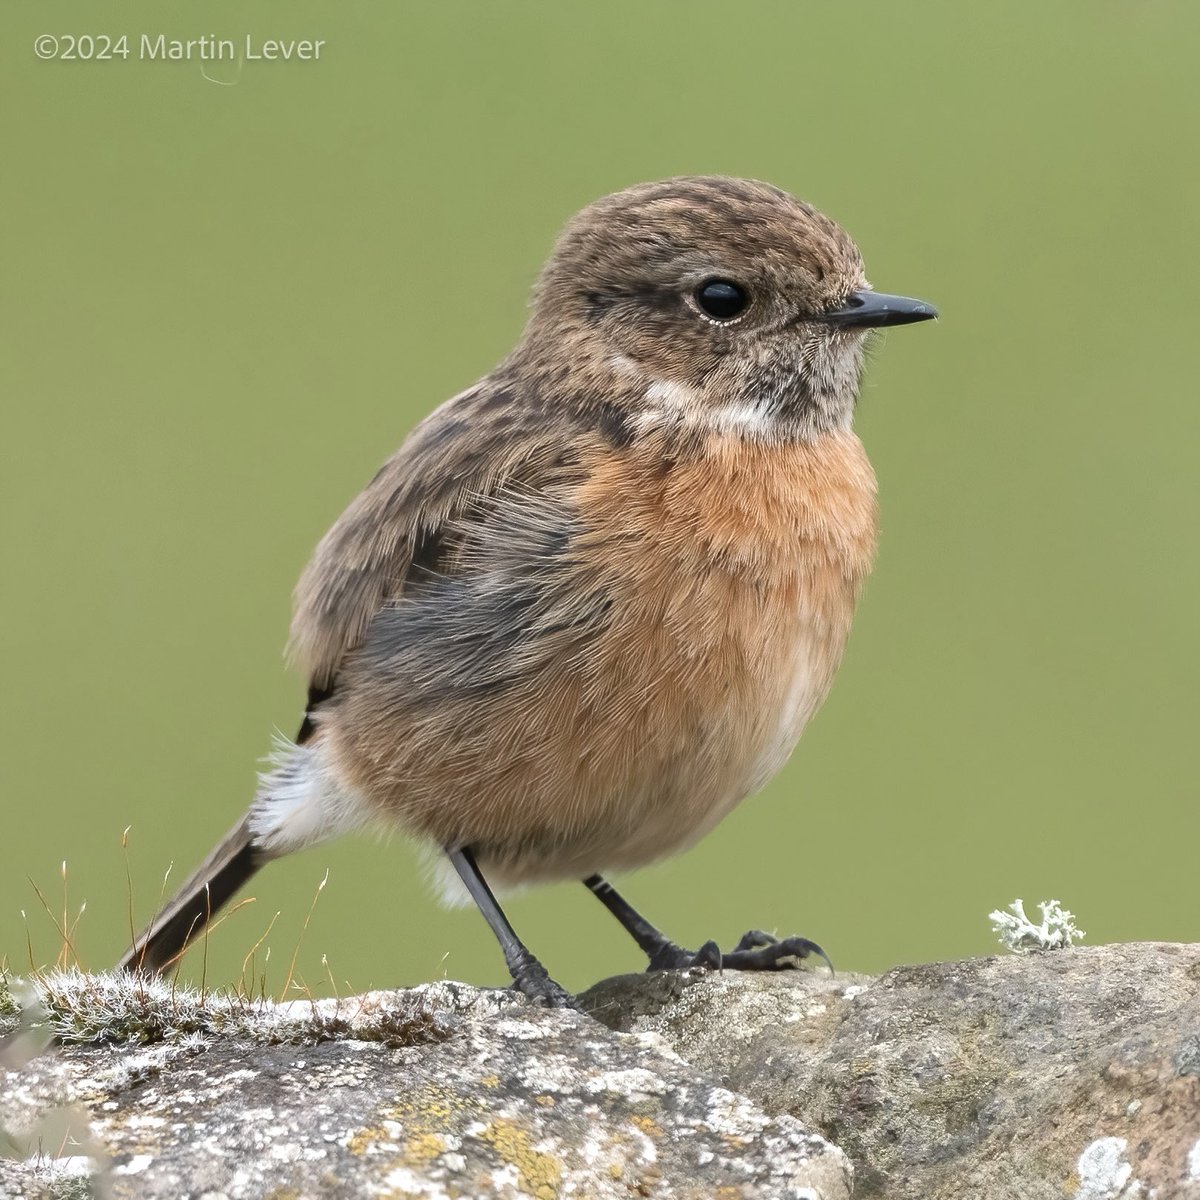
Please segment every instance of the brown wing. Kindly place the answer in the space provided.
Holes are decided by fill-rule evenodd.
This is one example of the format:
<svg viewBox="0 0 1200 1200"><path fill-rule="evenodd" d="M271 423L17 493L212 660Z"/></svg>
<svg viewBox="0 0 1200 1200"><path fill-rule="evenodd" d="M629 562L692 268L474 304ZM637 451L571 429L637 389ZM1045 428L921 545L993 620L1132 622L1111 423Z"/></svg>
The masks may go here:
<svg viewBox="0 0 1200 1200"><path fill-rule="evenodd" d="M541 414L519 401L501 380L489 378L447 402L420 424L340 517L319 544L296 587L290 654L309 672L310 694L318 703L330 694L344 655L359 644L371 620L383 606L403 595L408 580L440 550L442 530L493 494L562 464L561 438L554 438Z"/></svg>

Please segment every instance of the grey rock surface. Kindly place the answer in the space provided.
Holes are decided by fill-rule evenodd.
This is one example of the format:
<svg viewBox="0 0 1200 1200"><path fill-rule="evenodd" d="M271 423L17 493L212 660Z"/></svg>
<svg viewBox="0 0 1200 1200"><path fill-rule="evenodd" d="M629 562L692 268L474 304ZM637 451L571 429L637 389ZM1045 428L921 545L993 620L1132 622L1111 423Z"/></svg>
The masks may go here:
<svg viewBox="0 0 1200 1200"><path fill-rule="evenodd" d="M1200 945L1130 944L898 968L878 978L832 978L808 972L766 976L636 976L604 981L584 997L589 1009L610 1028L657 1033L694 1067L776 1115L794 1115L845 1149L856 1167L855 1197L895 1200L1200 1200Z"/></svg>
<svg viewBox="0 0 1200 1200"><path fill-rule="evenodd" d="M848 1200L851 1174L842 1153L787 1114L774 1117L685 1064L653 1033L614 1033L580 1013L538 1011L514 996L447 983L333 1001L277 1005L186 993L112 977L67 975L46 979L38 989L42 1013L25 1011L24 1022L50 1027L64 1044L31 1057L30 1032L8 1046L0 1073L0 1125L10 1141L9 1158L0 1158L0 1195L297 1199L311 1197L689 1198Z"/></svg>
<svg viewBox="0 0 1200 1200"><path fill-rule="evenodd" d="M512 995L447 984L329 1001L276 1005L133 986L110 977L56 976L40 983L41 1022L62 1044L32 1059L19 1041L0 1055L0 1128L9 1132L9 1158L0 1157L0 1196L238 1197L681 1197L848 1198L853 1161L856 1197L898 1200L1200 1200L1200 947L1138 943L898 968L876 979L812 972L639 975L604 981L581 998L594 1017L536 1010ZM0 1031L29 1022L0 991Z"/></svg>

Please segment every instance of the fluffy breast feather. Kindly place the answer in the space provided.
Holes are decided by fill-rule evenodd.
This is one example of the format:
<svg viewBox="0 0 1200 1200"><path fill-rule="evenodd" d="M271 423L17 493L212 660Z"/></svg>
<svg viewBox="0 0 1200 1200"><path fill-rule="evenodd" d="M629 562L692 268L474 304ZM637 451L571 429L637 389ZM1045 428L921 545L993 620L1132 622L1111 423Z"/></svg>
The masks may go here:
<svg viewBox="0 0 1200 1200"><path fill-rule="evenodd" d="M596 513L589 525L636 530L636 543L654 548L639 560L646 570L626 598L629 612L641 615L641 634L628 633L631 652L650 677L673 680L663 708L692 719L709 731L709 770L725 777L726 795L712 802L721 811L764 784L780 767L833 683L858 595L873 560L876 531L875 477L859 440L847 432L808 442L776 444L713 435L695 456L663 473L661 449L647 444L640 463L615 459L592 473L583 507ZM661 624L638 595L668 598Z"/></svg>
<svg viewBox="0 0 1200 1200"><path fill-rule="evenodd" d="M567 877L646 863L697 839L779 767L831 684L875 543L874 477L857 438L842 432L814 442L779 445L717 435L677 458L649 432L621 451L596 440L558 496L570 528L556 572L537 571L546 593L534 607L541 614L573 610L587 617L583 625L565 628L561 619L530 625L529 637L555 636L562 651L546 657L520 646L523 661L542 664L498 688L465 689L427 704L402 655L372 656L369 639L347 662L343 697L321 724L347 784L409 830L443 844L473 844L495 883ZM471 652L480 671L486 643L513 654L512 637L464 639L458 613L441 641L433 618L419 661L428 669L431 653L445 655L447 673L458 669L454 655ZM512 530L529 495L498 495L489 530ZM583 607L564 602L577 595L593 598Z"/></svg>

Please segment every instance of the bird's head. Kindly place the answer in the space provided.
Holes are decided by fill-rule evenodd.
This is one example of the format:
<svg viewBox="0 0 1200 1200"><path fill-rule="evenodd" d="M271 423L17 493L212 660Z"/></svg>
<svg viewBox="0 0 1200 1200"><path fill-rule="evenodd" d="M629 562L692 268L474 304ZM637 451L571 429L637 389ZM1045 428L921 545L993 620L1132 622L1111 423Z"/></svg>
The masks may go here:
<svg viewBox="0 0 1200 1200"><path fill-rule="evenodd" d="M812 436L849 426L860 381L865 335L874 328L935 318L935 308L921 301L871 291L858 249L847 233L813 207L768 184L727 177L682 177L630 188L593 202L569 222L541 276L523 346L537 368L571 378L572 386L618 396L638 428L670 423L764 437Z"/></svg>

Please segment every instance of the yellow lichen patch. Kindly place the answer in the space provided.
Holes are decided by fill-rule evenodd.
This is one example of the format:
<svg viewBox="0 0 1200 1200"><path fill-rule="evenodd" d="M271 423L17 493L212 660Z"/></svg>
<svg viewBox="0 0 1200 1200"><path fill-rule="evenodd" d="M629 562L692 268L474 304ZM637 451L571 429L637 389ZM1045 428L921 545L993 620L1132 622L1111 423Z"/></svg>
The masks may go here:
<svg viewBox="0 0 1200 1200"><path fill-rule="evenodd" d="M419 1166L430 1162L447 1149L447 1144L444 1138L439 1134L431 1132L420 1132L408 1139L404 1147L404 1157L408 1165Z"/></svg>
<svg viewBox="0 0 1200 1200"><path fill-rule="evenodd" d="M407 1165L411 1162L417 1165L431 1160L447 1148L440 1134L449 1129L460 1112L480 1110L482 1106L476 1101L465 1098L452 1090L435 1085L430 1085L407 1095L379 1114L379 1123L356 1131L349 1139L347 1145L351 1152L360 1156L372 1150L380 1143L404 1148L400 1161Z"/></svg>
<svg viewBox="0 0 1200 1200"><path fill-rule="evenodd" d="M550 1156L533 1148L529 1133L511 1120L499 1118L493 1121L479 1134L481 1140L492 1146L501 1159L517 1169L522 1187L538 1200L554 1200L558 1195L563 1169L560 1163Z"/></svg>
<svg viewBox="0 0 1200 1200"><path fill-rule="evenodd" d="M357 1131L348 1138L347 1147L350 1152L358 1156L364 1155L380 1142L387 1140L388 1135L382 1126L371 1126Z"/></svg>
<svg viewBox="0 0 1200 1200"><path fill-rule="evenodd" d="M546 1094L541 1094L535 1097L535 1103L544 1107L555 1107L556 1101L553 1096Z"/></svg>
<svg viewBox="0 0 1200 1200"><path fill-rule="evenodd" d="M486 1088L493 1089L498 1087L500 1083L499 1077L493 1073L480 1078L480 1085Z"/></svg>
<svg viewBox="0 0 1200 1200"><path fill-rule="evenodd" d="M654 1119L648 1116L636 1115L631 1118L631 1123L637 1127L644 1134L654 1139L661 1139L664 1135L662 1128Z"/></svg>
<svg viewBox="0 0 1200 1200"><path fill-rule="evenodd" d="M458 1115L465 1112L482 1110L482 1106L479 1101L465 1097L453 1090L433 1083L411 1093L395 1103L384 1115L388 1118L405 1126L406 1132L415 1134L446 1131Z"/></svg>

